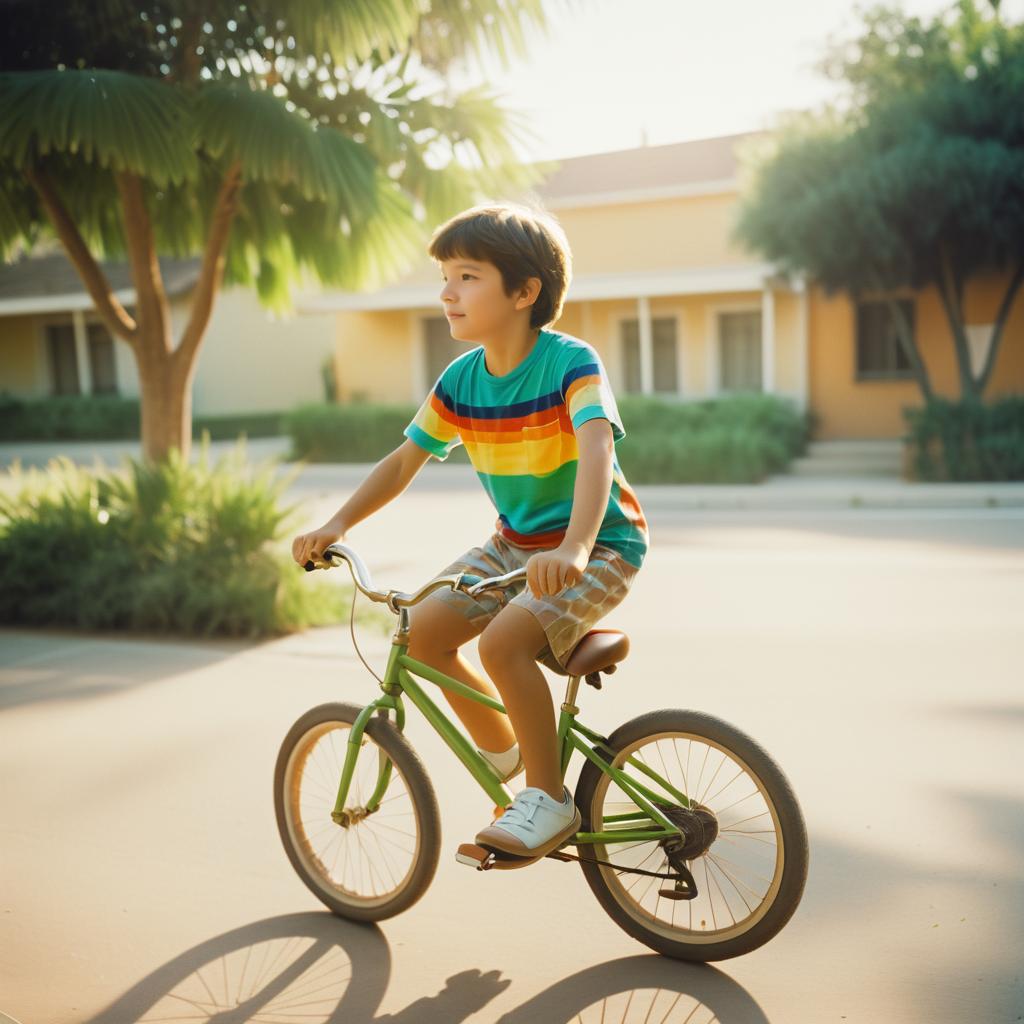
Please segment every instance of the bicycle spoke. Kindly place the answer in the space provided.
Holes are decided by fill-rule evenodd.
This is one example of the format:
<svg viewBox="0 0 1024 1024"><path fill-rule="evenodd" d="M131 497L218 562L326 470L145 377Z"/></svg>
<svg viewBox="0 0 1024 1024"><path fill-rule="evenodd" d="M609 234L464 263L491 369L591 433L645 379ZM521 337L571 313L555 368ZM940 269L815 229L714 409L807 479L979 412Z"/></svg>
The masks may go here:
<svg viewBox="0 0 1024 1024"><path fill-rule="evenodd" d="M749 913L753 913L754 909L747 901L740 887L746 888L749 893L759 901L763 897L744 883L738 881L727 871L722 866L715 857L709 854L708 859L729 881L746 907Z"/></svg>
<svg viewBox="0 0 1024 1024"><path fill-rule="evenodd" d="M757 915L770 892L781 863L774 814L756 777L726 750L711 742L691 736L667 734L650 736L619 751L618 760L623 765L631 758L664 780L663 784L684 793L692 802L708 808L719 821L715 845L689 864L699 881L697 898L687 901L686 914L661 895L663 884L655 875L672 872L660 841L637 841L617 846L605 842L595 849L598 858L609 861L607 880L617 901L643 922L656 921L666 935L692 933L712 934L741 932ZM603 827L633 827L632 821L607 823L607 819L640 812L634 801L611 779L599 785L592 819ZM658 866L651 875L635 873ZM721 848L730 856L718 855Z"/></svg>

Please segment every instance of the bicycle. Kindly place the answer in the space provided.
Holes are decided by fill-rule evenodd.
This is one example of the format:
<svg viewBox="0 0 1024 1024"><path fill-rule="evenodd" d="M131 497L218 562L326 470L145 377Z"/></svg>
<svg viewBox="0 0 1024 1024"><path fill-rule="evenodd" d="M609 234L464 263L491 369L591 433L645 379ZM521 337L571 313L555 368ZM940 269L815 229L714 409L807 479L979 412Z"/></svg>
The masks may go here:
<svg viewBox="0 0 1024 1024"><path fill-rule="evenodd" d="M599 688L628 652L629 640L622 632L597 629L584 636L566 663L568 682L557 725L563 781L574 751L585 757L574 796L582 817L581 831L548 858L577 863L602 907L625 932L660 954L684 960L715 961L745 954L771 940L792 917L803 893L808 865L807 834L799 804L786 777L762 747L740 730L706 713L677 709L650 711L603 736L577 720L580 682ZM434 579L412 594L376 590L358 553L341 543L330 545L314 568L331 568L336 560L349 566L356 590L398 616L383 677L377 677L383 694L366 706L332 702L310 709L295 722L282 743L275 767L274 795L277 824L288 857L302 881L334 914L357 921L380 921L409 909L426 891L436 871L441 849L440 815L434 788L420 758L404 735L404 696L421 712L499 810L511 803L512 795L462 731L434 703L417 680L429 682L504 713L502 704L408 655L411 608L443 586L475 594L518 584L525 576L524 568L489 580L459 573ZM534 861L463 843L456 859L480 870L519 868Z"/></svg>

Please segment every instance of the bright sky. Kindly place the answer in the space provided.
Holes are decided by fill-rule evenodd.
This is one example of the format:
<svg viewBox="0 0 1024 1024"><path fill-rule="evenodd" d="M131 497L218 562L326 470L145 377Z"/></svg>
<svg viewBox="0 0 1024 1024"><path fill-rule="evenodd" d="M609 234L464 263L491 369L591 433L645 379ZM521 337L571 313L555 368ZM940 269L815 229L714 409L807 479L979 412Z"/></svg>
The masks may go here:
<svg viewBox="0 0 1024 1024"><path fill-rule="evenodd" d="M692 0L574 0L573 13L565 13L565 0L550 3L548 36L538 38L529 59L504 72L496 61L455 84L489 82L504 98L505 106L526 112L538 138L529 148L519 147L523 159L554 159L634 147L643 144L656 145L771 127L775 115L784 110L813 108L836 95L836 87L813 69L831 36L853 39L861 23L851 0L725 0L697 3ZM904 0L903 9L927 18L950 6L949 0ZM1024 0L1002 0L1003 18L1014 23L1024 19Z"/></svg>

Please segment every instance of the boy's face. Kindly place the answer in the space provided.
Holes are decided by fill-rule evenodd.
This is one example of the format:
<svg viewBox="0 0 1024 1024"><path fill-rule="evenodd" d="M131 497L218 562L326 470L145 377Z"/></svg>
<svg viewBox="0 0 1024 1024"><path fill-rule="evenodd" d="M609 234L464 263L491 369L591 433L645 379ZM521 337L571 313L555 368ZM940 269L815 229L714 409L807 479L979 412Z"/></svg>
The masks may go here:
<svg viewBox="0 0 1024 1024"><path fill-rule="evenodd" d="M528 324L530 307L539 292L540 280L532 277L522 289L510 296L505 293L501 273L495 265L486 261L477 261L456 257L440 264L444 284L440 296L453 339L476 343L505 335L525 315Z"/></svg>

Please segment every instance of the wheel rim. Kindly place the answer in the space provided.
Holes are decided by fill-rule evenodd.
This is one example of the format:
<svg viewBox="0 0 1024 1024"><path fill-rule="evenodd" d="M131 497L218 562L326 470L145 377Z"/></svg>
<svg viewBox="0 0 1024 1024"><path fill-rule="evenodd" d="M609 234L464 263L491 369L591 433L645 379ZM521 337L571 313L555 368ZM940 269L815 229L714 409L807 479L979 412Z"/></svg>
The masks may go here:
<svg viewBox="0 0 1024 1024"><path fill-rule="evenodd" d="M613 899L637 922L668 939L710 944L736 938L752 929L772 907L781 885L785 861L785 847L778 812L762 781L738 755L702 736L681 732L668 732L647 736L620 750L613 763L616 768L634 756L677 789L717 814L720 833L705 854L687 863L699 889L697 899L679 902L661 897L659 889L673 886L668 880L622 872L626 867L666 873L671 869L664 849L656 842L594 846L596 858L614 863L615 867L597 866ZM610 777L602 772L593 795L592 830L604 830L605 817L639 809ZM644 783L656 793L661 787L645 776Z"/></svg>
<svg viewBox="0 0 1024 1024"><path fill-rule="evenodd" d="M393 759L390 783L382 798L379 810L345 829L331 819L351 728L349 722L333 721L316 725L302 736L290 751L284 778L284 818L292 848L315 886L330 898L370 909L393 900L409 886L421 852L421 828L405 776ZM387 755L366 732L350 786L346 809L364 806L377 785L379 761Z"/></svg>

